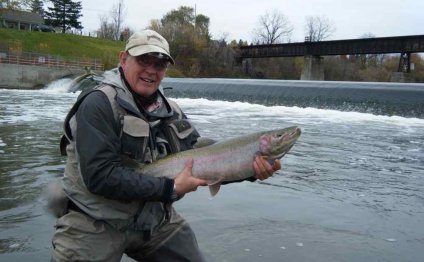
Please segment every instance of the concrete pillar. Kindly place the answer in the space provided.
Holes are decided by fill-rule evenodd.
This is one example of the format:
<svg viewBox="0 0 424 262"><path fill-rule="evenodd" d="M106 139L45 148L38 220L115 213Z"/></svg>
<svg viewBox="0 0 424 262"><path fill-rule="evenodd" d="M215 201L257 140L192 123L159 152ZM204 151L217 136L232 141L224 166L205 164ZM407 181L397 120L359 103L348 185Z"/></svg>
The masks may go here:
<svg viewBox="0 0 424 262"><path fill-rule="evenodd" d="M67 76L76 74L80 75L85 73L85 70L83 68L79 69L55 68L38 66L25 65L9 64L0 64L0 88L6 88L29 89L38 89L55 80Z"/></svg>
<svg viewBox="0 0 424 262"><path fill-rule="evenodd" d="M415 81L411 78L410 73L400 72L399 72L392 72L390 82L408 83L412 83Z"/></svg>
<svg viewBox="0 0 424 262"><path fill-rule="evenodd" d="M243 72L248 75L250 75L252 72L252 60L251 58L247 58L242 60L242 64Z"/></svg>
<svg viewBox="0 0 424 262"><path fill-rule="evenodd" d="M403 52L400 56L399 64L398 68L398 72L392 72L390 81L392 82L409 83L414 82L414 80L411 76L410 74L411 70L414 70L414 65L411 61L411 53Z"/></svg>
<svg viewBox="0 0 424 262"><path fill-rule="evenodd" d="M304 57L304 66L301 75L301 80L324 80L324 71L323 58L319 56L309 55L308 55Z"/></svg>

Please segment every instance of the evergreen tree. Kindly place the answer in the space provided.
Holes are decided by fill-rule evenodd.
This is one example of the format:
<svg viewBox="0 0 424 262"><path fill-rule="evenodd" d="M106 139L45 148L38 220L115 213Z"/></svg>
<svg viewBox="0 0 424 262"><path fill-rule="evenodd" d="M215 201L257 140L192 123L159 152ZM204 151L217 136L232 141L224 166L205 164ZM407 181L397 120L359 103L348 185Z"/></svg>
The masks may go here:
<svg viewBox="0 0 424 262"><path fill-rule="evenodd" d="M2 8L10 10L20 10L22 9L22 5L21 1L15 0L0 0L0 8Z"/></svg>
<svg viewBox="0 0 424 262"><path fill-rule="evenodd" d="M80 2L74 2L71 0L51 0L54 6L52 7L48 7L48 11L45 12L45 20L47 25L49 25L62 28L62 33L65 33L67 29L75 28L76 29L81 29L83 28L80 21L77 20L82 16L81 11L82 7Z"/></svg>
<svg viewBox="0 0 424 262"><path fill-rule="evenodd" d="M43 2L40 0L32 0L30 3L30 8L31 12L40 14L42 18L43 16L44 18L44 13Z"/></svg>

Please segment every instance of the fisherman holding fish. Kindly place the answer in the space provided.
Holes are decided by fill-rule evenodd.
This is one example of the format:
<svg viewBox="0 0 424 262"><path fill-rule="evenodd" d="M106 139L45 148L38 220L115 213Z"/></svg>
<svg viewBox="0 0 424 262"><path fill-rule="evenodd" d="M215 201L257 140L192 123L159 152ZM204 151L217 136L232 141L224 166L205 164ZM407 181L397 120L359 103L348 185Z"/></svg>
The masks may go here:
<svg viewBox="0 0 424 262"><path fill-rule="evenodd" d="M168 42L156 32L151 30L145 30L133 34L129 39L125 48L119 55L120 64L118 68L105 72L103 82L94 88L83 91L65 119L65 134L61 142L61 151L68 156L62 186L66 201L56 223L52 242L53 246L52 261L119 261L124 254L138 261L204 261L191 228L172 206L173 202L178 200L188 193L208 184L207 180L192 176L192 170L196 165L196 161L191 160L185 161L185 166L175 172L174 178L145 175L123 164L128 160L147 165L172 154L198 147L201 141L200 136L176 103L165 97L159 87L169 65L175 63L170 54ZM251 157L252 177L246 180L265 180L282 167L278 159L270 163L263 156Z"/></svg>

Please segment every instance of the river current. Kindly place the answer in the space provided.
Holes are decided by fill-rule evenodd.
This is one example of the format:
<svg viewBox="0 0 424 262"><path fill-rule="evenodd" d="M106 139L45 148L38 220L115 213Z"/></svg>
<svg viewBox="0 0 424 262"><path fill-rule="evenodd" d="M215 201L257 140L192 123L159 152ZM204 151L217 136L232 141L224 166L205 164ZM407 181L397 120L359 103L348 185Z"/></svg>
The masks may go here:
<svg viewBox="0 0 424 262"><path fill-rule="evenodd" d="M219 140L256 131L298 125L303 132L298 142L282 160L283 169L265 182L245 182L223 186L217 196L211 199L207 187L186 196L175 204L176 208L189 222L196 234L200 247L209 261L423 261L424 252L424 119L324 109L264 105L240 102L231 102L198 98L177 98L175 99L195 125L202 136ZM63 119L79 93L66 93L67 80L60 80L41 90L12 90L0 89L0 261L48 261L55 218L45 210L44 190L50 182L62 176L66 159L59 154L59 143Z"/></svg>

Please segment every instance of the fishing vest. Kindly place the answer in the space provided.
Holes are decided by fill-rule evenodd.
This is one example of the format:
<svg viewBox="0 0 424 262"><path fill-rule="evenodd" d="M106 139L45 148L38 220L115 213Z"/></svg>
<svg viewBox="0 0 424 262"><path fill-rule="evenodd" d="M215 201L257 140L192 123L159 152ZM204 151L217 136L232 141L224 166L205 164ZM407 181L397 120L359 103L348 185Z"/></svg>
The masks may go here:
<svg viewBox="0 0 424 262"><path fill-rule="evenodd" d="M140 231L150 232L165 218L165 208L163 203L159 202L127 201L112 200L89 192L84 182L79 168L78 155L76 148L76 122L75 115L83 99L92 92L103 92L107 97L112 108L115 120L119 126L119 133L121 141L121 157L128 157L140 163L150 163L167 155L192 148L199 135L187 119L184 119L181 110L175 102L167 99L161 94L164 103L171 107L171 114L166 117L150 122L139 111L131 94L123 82L121 85L102 84L88 91L82 92L75 104L66 117L64 125L65 134L62 138L61 145L62 154L67 154L67 161L62 182L65 193L70 200L84 212L95 219L103 220L120 230L130 229Z"/></svg>

